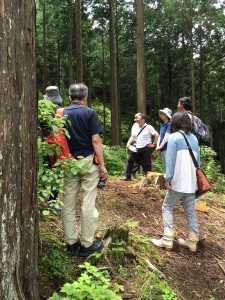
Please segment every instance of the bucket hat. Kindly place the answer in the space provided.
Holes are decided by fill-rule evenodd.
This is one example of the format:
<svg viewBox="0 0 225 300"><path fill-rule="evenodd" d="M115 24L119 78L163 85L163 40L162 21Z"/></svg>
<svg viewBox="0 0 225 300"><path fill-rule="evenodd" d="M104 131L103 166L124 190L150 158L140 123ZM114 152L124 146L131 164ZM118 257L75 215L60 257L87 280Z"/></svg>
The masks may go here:
<svg viewBox="0 0 225 300"><path fill-rule="evenodd" d="M160 113L164 113L169 119L171 119L172 111L168 108L164 108L163 110L159 110L159 116L160 114Z"/></svg>
<svg viewBox="0 0 225 300"><path fill-rule="evenodd" d="M48 100L54 103L55 104L60 105L64 102L63 101L59 93L59 88L56 86L48 86L45 91L45 100Z"/></svg>

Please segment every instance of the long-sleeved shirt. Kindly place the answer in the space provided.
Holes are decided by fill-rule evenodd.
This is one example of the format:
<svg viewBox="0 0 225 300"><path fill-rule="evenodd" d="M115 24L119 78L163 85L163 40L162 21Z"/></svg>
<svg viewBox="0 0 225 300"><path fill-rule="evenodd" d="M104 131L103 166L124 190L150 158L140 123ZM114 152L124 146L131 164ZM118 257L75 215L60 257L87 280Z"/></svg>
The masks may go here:
<svg viewBox="0 0 225 300"><path fill-rule="evenodd" d="M176 132L171 134L168 141L166 159L166 173L165 178L166 182L170 182L172 186L172 190L183 193L195 193L197 188L196 169L193 162L187 146L186 142L184 138L180 132ZM200 160L199 147L197 138L191 133L186 136L190 145L195 156L199 166L200 166Z"/></svg>

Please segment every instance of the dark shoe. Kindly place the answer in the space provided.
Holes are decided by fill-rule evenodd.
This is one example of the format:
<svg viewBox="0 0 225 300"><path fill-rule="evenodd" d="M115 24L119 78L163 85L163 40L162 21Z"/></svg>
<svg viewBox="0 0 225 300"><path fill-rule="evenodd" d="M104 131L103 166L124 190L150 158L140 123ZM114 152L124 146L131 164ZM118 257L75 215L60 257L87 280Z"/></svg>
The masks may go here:
<svg viewBox="0 0 225 300"><path fill-rule="evenodd" d="M100 251L103 247L103 242L101 241L95 241L97 242L93 242L93 244L89 247L85 248L87 247L82 246L80 247L79 256L84 257L91 255L92 253Z"/></svg>
<svg viewBox="0 0 225 300"><path fill-rule="evenodd" d="M131 181L133 179L125 177L123 178L122 178L119 180L126 181Z"/></svg>
<svg viewBox="0 0 225 300"><path fill-rule="evenodd" d="M77 254L80 247L81 246L80 241L77 241L76 243L69 245L68 243L67 248L67 250L70 255L72 255L72 256Z"/></svg>

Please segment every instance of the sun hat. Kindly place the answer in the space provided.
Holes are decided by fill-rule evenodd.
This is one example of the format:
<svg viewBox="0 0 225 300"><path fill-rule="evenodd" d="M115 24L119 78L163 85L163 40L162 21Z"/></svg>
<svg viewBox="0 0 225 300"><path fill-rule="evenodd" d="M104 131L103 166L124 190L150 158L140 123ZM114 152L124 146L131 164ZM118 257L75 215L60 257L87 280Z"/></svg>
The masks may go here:
<svg viewBox="0 0 225 300"><path fill-rule="evenodd" d="M172 111L168 108L164 108L163 110L159 110L159 116L162 112L163 113L170 119L171 119Z"/></svg>
<svg viewBox="0 0 225 300"><path fill-rule="evenodd" d="M141 113L137 113L136 115L135 113L134 120L135 121L136 121L140 119L142 114Z"/></svg>
<svg viewBox="0 0 225 300"><path fill-rule="evenodd" d="M55 104L60 105L64 102L63 101L60 95L59 94L59 88L56 86L48 86L45 91L45 100L48 100L54 103Z"/></svg>

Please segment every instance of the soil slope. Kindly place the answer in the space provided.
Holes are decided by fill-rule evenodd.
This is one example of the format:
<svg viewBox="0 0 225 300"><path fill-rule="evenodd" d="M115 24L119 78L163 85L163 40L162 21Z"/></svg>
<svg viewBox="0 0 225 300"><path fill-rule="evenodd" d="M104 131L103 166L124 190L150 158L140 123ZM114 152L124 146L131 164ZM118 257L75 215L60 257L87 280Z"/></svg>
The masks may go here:
<svg viewBox="0 0 225 300"><path fill-rule="evenodd" d="M170 286L176 291L180 299L190 300L195 299L214 299L221 300L225 299L225 209L220 202L215 199L207 198L207 204L208 212L197 211L200 230L200 241L198 247L198 251L194 254L178 245L175 238L174 249L169 252L163 249L156 249L166 263L164 268L157 266L167 277L173 278L172 284L170 281ZM100 215L100 226L98 229L101 233L101 225L105 228L121 224L130 219L138 221L138 225L134 229L139 233L148 237L155 237L160 238L163 232L161 210L163 199L162 193L158 188L148 187L138 188L137 181L125 182L114 178L110 178L107 183L106 187L98 192L97 204ZM187 235L187 228L186 221L181 203L175 210L174 214L175 226L177 237L181 237Z"/></svg>

